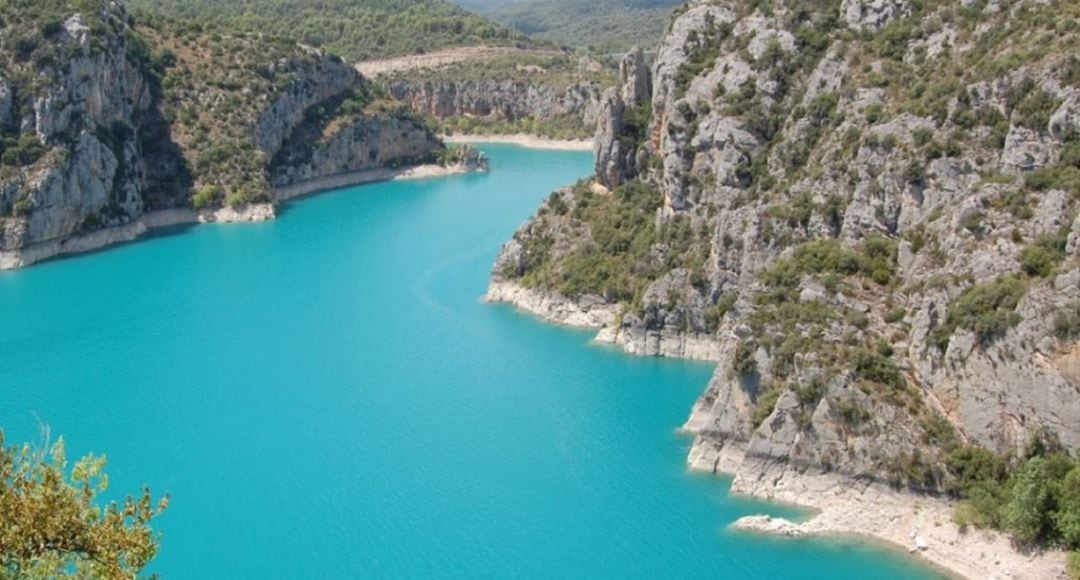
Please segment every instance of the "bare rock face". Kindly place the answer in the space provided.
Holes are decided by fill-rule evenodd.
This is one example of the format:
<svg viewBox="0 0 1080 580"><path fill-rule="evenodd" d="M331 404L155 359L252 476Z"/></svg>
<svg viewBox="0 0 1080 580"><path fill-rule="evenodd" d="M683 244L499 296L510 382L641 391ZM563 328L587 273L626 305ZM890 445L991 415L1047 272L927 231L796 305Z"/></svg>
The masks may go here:
<svg viewBox="0 0 1080 580"><path fill-rule="evenodd" d="M635 47L621 60L619 70L621 93L624 103L631 103L631 106L637 106L650 99L652 94L651 75L645 61L644 55L640 47Z"/></svg>
<svg viewBox="0 0 1080 580"><path fill-rule="evenodd" d="M911 7L907 0L844 0L841 5L841 11L846 22L850 28L857 30L868 30L872 31L881 29L893 20L910 15Z"/></svg>
<svg viewBox="0 0 1080 580"><path fill-rule="evenodd" d="M443 146L429 128L415 120L392 117L372 117L360 119L341 128L330 137L317 144L301 139L291 142L276 159L271 175L271 183L276 187L282 187L313 179L370 169L391 166L398 167L431 161L432 154Z"/></svg>
<svg viewBox="0 0 1080 580"><path fill-rule="evenodd" d="M637 144L641 136L632 134L642 127L628 127L627 116L629 111L645 106L651 94L651 76L645 63L643 52L638 47L625 55L620 64L621 86L607 90L602 97L594 144L596 174L599 183L609 188L615 188L639 171Z"/></svg>
<svg viewBox="0 0 1080 580"><path fill-rule="evenodd" d="M627 268L605 274L633 285L633 299L610 300L622 313L598 334L634 353L716 360L719 367L684 428L697 436L689 461L701 470L734 472L738 488L764 493L786 473L821 473L927 491L942 490L950 476L944 456L959 445L975 445L1013 455L1034 436L1070 449L1080 445L1080 266L1080 206L1066 175L1075 175L1080 141L1080 92L1071 55L1049 51L1046 58L981 75L968 70L993 36L1018 25L1012 14L990 7L972 16L981 20L964 44L939 7L917 6L901 0L843 1L840 23L815 16L798 25L779 0L766 9L705 0L692 2L676 17L660 45L651 73L651 114L644 124L633 113L643 86L632 59L621 66L622 86L605 94L595 145L597 192L626 184L646 216L629 225L627 200L613 205L611 220L577 211L582 187L530 221L515 234L517 262L499 284L529 280L538 294L533 271L566 273L581 255L625 255ZM898 23L912 38L895 45L883 29ZM1052 22L1055 4L1024 4ZM808 30L817 30L829 40L814 44ZM892 76L898 67L912 72L901 81Z"/></svg>
<svg viewBox="0 0 1080 580"><path fill-rule="evenodd" d="M13 121L12 106L12 97L10 89L7 85L2 77L0 77L0 126L7 126Z"/></svg>
<svg viewBox="0 0 1080 580"><path fill-rule="evenodd" d="M298 77L288 87L260 116L254 128L255 144L270 156L274 156L294 129L304 118L305 113L312 107L355 87L360 80L360 76L353 67L346 65L339 57L332 55L323 55L314 62L288 62L277 65L283 72Z"/></svg>
<svg viewBox="0 0 1080 580"><path fill-rule="evenodd" d="M270 181L282 184L386 165L400 166L432 159L444 147L427 127L403 114L391 113L375 117L339 109L341 103L366 91L365 81L338 57L298 47L283 49L254 74L256 84L270 78L282 81L256 97L250 85L234 88L240 105L222 102L231 95L208 96L207 86L170 88L161 77L169 57L154 63L155 38L141 36L121 3L107 2L100 11L64 15L60 28L41 40L34 58L18 58L0 41L0 58L15 68L0 78L0 131L4 138L4 158L0 173L0 268L15 267L50 256L134 237L160 221L151 215L159 211L169 214L168 223L186 220L228 221L266 219L274 215L268 192L258 190L236 208L221 209L224 195L193 208L194 184L210 188L239 174L244 183L267 188ZM208 133L205 127L186 126L180 111L190 98L198 109L208 108L229 124L228 141L213 153L223 162L207 161L209 147L192 147L192 133ZM246 155L240 164L229 161Z"/></svg>
<svg viewBox="0 0 1080 580"><path fill-rule="evenodd" d="M127 58L127 41L122 37L100 50L92 50L80 17L74 17L66 22L67 33L61 41L73 54L64 68L58 70L47 88L31 100L33 138L42 150L52 150L33 166L22 170L0 194L0 208L19 212L24 218L4 228L0 249L9 250L97 227L127 223L143 211L142 191L145 184L138 129L154 105L144 73ZM0 86L0 117L11 121L11 91ZM120 8L101 17L124 22L124 14Z"/></svg>
<svg viewBox="0 0 1080 580"><path fill-rule="evenodd" d="M634 151L624 151L619 137L623 131L623 120L625 113L625 104L617 88L605 90L602 100L600 118L594 140L595 170L598 182L608 188L615 188L624 181L629 171L627 154L634 156Z"/></svg>
<svg viewBox="0 0 1080 580"><path fill-rule="evenodd" d="M561 117L577 117L586 128L596 124L600 92L596 86L586 83L574 83L564 87L527 80L508 80L420 81L395 80L387 83L388 92L395 98L403 102L415 113L436 118L445 118L463 116L512 122L524 119L550 120Z"/></svg>

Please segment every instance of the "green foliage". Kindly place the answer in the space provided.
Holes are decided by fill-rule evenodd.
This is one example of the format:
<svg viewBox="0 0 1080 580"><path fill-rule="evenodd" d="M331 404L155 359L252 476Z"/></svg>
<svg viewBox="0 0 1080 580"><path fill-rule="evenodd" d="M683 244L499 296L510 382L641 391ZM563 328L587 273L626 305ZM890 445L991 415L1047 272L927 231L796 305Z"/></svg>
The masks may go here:
<svg viewBox="0 0 1080 580"><path fill-rule="evenodd" d="M861 274L882 285L890 284L895 274L897 246L896 242L883 236L876 235L867 238L853 250L846 247L835 239L820 239L807 242L798 247L791 258L779 260L759 275L760 279L768 285L775 288L793 290L798 286L800 276L809 273L833 273L847 276Z"/></svg>
<svg viewBox="0 0 1080 580"><path fill-rule="evenodd" d="M1039 277L1048 277L1055 271L1056 267L1065 257L1065 251L1069 232L1067 227L1060 229L1057 233L1040 236L1031 244L1022 249L1019 258L1022 268L1028 275Z"/></svg>
<svg viewBox="0 0 1080 580"><path fill-rule="evenodd" d="M141 20L149 22L162 18L174 21L191 31L230 34L239 32L287 39L328 50L352 60L358 60L421 53L454 46L531 44L522 34L484 19L451 4L429 0L323 0L313 3L302 0L237 0L226 2L215 0L176 0L168 3L155 0L131 0Z"/></svg>
<svg viewBox="0 0 1080 580"><path fill-rule="evenodd" d="M751 344L745 341L740 341L737 345L732 361L732 370L736 376L740 377L748 375L752 373L756 370L756 363L755 356L756 348Z"/></svg>
<svg viewBox="0 0 1080 580"><path fill-rule="evenodd" d="M718 328L723 318L734 305L737 297L734 292L728 292L721 296L717 303L709 306L704 313L706 328L707 332L715 332Z"/></svg>
<svg viewBox="0 0 1080 580"><path fill-rule="evenodd" d="M1039 191L1058 189L1070 194L1074 197L1080 196L1080 171L1077 167L1055 164L1031 171L1025 177L1025 185Z"/></svg>
<svg viewBox="0 0 1080 580"><path fill-rule="evenodd" d="M220 186L214 185L208 185L199 189L192 198L192 205L196 210L218 204L224 197L224 191Z"/></svg>
<svg viewBox="0 0 1080 580"><path fill-rule="evenodd" d="M854 354L855 368L855 376L860 379L883 385L895 390L901 390L907 388L907 382L894 361L889 357L877 352L866 349L857 349Z"/></svg>
<svg viewBox="0 0 1080 580"><path fill-rule="evenodd" d="M680 63L675 75L675 99L681 98L686 93L691 81L712 68L721 51L724 41L728 39L732 31L731 25L724 23L718 25L712 20L708 20L706 29L700 33L695 30L688 35L686 44L683 48L687 55L686 59Z"/></svg>
<svg viewBox="0 0 1080 580"><path fill-rule="evenodd" d="M1020 321L1020 317L1014 310L1026 291L1026 283L1016 276L1003 276L993 281L973 286L949 303L945 323L935 328L930 335L930 343L943 350L947 347L951 336L958 327L974 332L983 344L988 344Z"/></svg>
<svg viewBox="0 0 1080 580"><path fill-rule="evenodd" d="M618 302L631 302L642 293L649 280L666 264L656 262L650 252L654 244L670 234L675 233L681 247L689 246L690 234L688 227L677 228L678 232L661 232L656 228L655 211L663 200L659 192L643 182L633 181L619 187L608 195L596 195L583 183L573 191L573 206L568 217L582 223L591 234L591 241L576 248L558 261L543 259L534 260L521 275L523 283L528 286L539 285L556 288L567 295L598 294ZM525 252L546 256L546 252L536 244L544 244L544 236L521 239ZM679 265L692 256L674 256L670 266Z"/></svg>
<svg viewBox="0 0 1080 580"><path fill-rule="evenodd" d="M600 53L624 52L634 46L651 47L659 41L674 7L681 3L676 0L522 0L508 3L482 14L524 33L563 45Z"/></svg>
<svg viewBox="0 0 1080 580"><path fill-rule="evenodd" d="M1054 483L1049 480L1050 476L1046 458L1036 457L1028 461L1014 477L1010 499L1001 509L1001 520L1003 528L1024 544L1034 544L1047 540L1051 531L1051 523L1049 515L1054 506Z"/></svg>
<svg viewBox="0 0 1080 580"><path fill-rule="evenodd" d="M946 490L962 499L953 517L959 524L1002 529L1011 534L1019 543L1031 546L1060 545L1074 550L1080 547L1080 462L1061 451L1048 453L1044 445L1038 444L1032 447L1034 453L1010 472L1010 464L1004 459L982 448L971 446L955 447L946 458L946 467L950 476Z"/></svg>
<svg viewBox="0 0 1080 580"><path fill-rule="evenodd" d="M946 457L946 466L949 472L953 476L945 489L951 493L963 498L970 498L977 487L990 484L999 485L1003 484L1007 476L1007 463L1001 458L988 450L981 447L966 445L952 450Z"/></svg>
<svg viewBox="0 0 1080 580"><path fill-rule="evenodd" d="M3 433L0 431L0 577L55 578L62 577L123 579L135 577L157 553L160 538L150 527L151 520L160 514L168 504L167 496L155 506L147 488L137 498L129 497L119 504L110 503L103 508L97 505L96 497L107 490L108 478L104 471L106 457L87 455L69 469L63 438L47 449L34 449L28 446L4 447Z"/></svg>
<svg viewBox="0 0 1080 580"><path fill-rule="evenodd" d="M758 396L751 414L751 425L755 429L761 425L773 412L778 399L783 391L782 387L774 383L770 383Z"/></svg>
<svg viewBox="0 0 1080 580"><path fill-rule="evenodd" d="M1074 549L1080 549L1080 466L1074 466L1067 474L1062 481L1058 495L1056 512L1053 516L1053 526L1060 535L1063 544Z"/></svg>
<svg viewBox="0 0 1080 580"><path fill-rule="evenodd" d="M844 425L850 428L855 428L870 420L872 416L870 412L862 406L859 402L852 398L839 398L830 401L830 408L833 415Z"/></svg>
<svg viewBox="0 0 1080 580"><path fill-rule="evenodd" d="M1040 89L1041 90L1031 90L1016 106L1013 110L1013 122L1017 125L1038 131L1046 131L1051 116L1061 103L1054 95Z"/></svg>
<svg viewBox="0 0 1080 580"><path fill-rule="evenodd" d="M0 164L16 167L28 166L33 164L41 158L47 151L45 147L34 133L25 133L16 139L5 139L0 149Z"/></svg>
<svg viewBox="0 0 1080 580"><path fill-rule="evenodd" d="M1060 311L1055 318L1054 325L1054 334L1061 340L1075 340L1080 337L1080 301L1074 301Z"/></svg>

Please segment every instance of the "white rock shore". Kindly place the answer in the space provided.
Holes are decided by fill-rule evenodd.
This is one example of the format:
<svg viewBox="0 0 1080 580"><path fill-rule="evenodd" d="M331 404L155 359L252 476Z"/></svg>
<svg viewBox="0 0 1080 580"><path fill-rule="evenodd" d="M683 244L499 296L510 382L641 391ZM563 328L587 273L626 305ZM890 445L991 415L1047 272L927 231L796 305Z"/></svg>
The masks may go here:
<svg viewBox="0 0 1080 580"><path fill-rule="evenodd" d="M276 190L273 195L273 203L256 203L235 208L231 207L197 210L190 208L180 208L151 211L124 225L100 229L81 235L39 243L13 251L0 251L0 270L18 269L53 257L91 251L115 244L134 240L154 229L190 224L207 223L233 223L265 221L276 218L276 204L305 195L336 188L380 181L427 178L465 173L470 170L463 166L421 165L397 169L383 168L355 172L306 181Z"/></svg>
<svg viewBox="0 0 1080 580"><path fill-rule="evenodd" d="M528 148L537 149L558 150L593 151L593 139L585 139L568 140L562 139L551 139L529 134L519 133L506 135L467 135L461 134L445 135L441 137L444 141L452 143L466 143L470 144L481 143L498 143L513 144Z"/></svg>
<svg viewBox="0 0 1080 580"><path fill-rule="evenodd" d="M731 492L812 509L816 514L804 523L761 515L742 517L731 525L733 529L791 537L814 536L858 536L906 551L952 576L977 580L1003 579L1068 580L1065 562L1067 555L1061 551L1025 552L1015 549L1005 535L991 531L972 529L962 531L952 520L953 503L944 498L897 491L888 487L833 474L811 474L785 463L761 458L748 458L741 446L732 443L719 448L708 440L698 437L688 457L689 469L734 475ZM618 344L632 354L659 354L679 352L671 348L643 352L639 343L620 336L612 326L618 315L618 308L597 298L574 301L557 293L533 290L509 281L496 279L491 282L485 301L508 303L551 322L583 328L600 329L596 341ZM708 347L699 345L692 353L710 352Z"/></svg>

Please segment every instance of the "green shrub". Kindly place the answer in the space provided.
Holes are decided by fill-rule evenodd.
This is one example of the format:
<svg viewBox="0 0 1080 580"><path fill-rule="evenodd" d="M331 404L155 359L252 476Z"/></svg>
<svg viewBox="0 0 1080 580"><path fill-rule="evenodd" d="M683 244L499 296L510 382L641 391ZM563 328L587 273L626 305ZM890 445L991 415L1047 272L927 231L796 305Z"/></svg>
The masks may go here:
<svg viewBox="0 0 1080 580"><path fill-rule="evenodd" d="M829 401L831 412L841 423L849 427L857 427L862 424L871 419L871 413L855 400L850 398L838 398Z"/></svg>
<svg viewBox="0 0 1080 580"><path fill-rule="evenodd" d="M883 106L879 104L873 104L868 106L864 110L864 116L868 124L876 124L884 119L885 113Z"/></svg>
<svg viewBox="0 0 1080 580"><path fill-rule="evenodd" d="M1068 233L1068 228L1062 228L1058 233L1041 235L1034 243L1022 249L1019 258L1023 271L1029 275L1040 277L1048 277L1053 273L1057 265L1064 259Z"/></svg>
<svg viewBox="0 0 1080 580"><path fill-rule="evenodd" d="M1054 506L1054 495L1046 458L1036 457L1028 461L1015 476L1010 500L1001 508L1001 521L1003 528L1022 544L1033 545L1048 538L1051 532L1051 524L1049 515Z"/></svg>
<svg viewBox="0 0 1080 580"><path fill-rule="evenodd" d="M906 316L906 309L902 307L896 307L890 309L884 314L884 322L891 324L899 322Z"/></svg>
<svg viewBox="0 0 1080 580"><path fill-rule="evenodd" d="M1017 105L1013 111L1013 120L1015 124L1037 131L1046 131L1051 115L1060 105L1060 101L1051 93L1041 90L1031 90Z"/></svg>
<svg viewBox="0 0 1080 580"><path fill-rule="evenodd" d="M1061 190L1075 197L1080 196L1080 168L1071 165L1055 164L1033 170L1025 175L1025 184L1029 187L1038 191L1051 190Z"/></svg>
<svg viewBox="0 0 1080 580"><path fill-rule="evenodd" d="M735 292L727 292L714 304L709 306L704 313L706 328L707 332L714 332L718 329L723 318L726 314L734 305L736 300L736 296Z"/></svg>
<svg viewBox="0 0 1080 580"><path fill-rule="evenodd" d="M861 379L884 385L896 390L906 389L907 384L906 380L892 359L872 350L859 348L854 354L855 368L855 376Z"/></svg>
<svg viewBox="0 0 1080 580"><path fill-rule="evenodd" d="M984 217L982 213L977 211L966 214L960 221L960 226L974 235L978 236L985 232L983 222Z"/></svg>
<svg viewBox="0 0 1080 580"><path fill-rule="evenodd" d="M1060 340L1075 340L1080 337L1080 301L1075 301L1060 311L1057 315L1054 322L1054 333Z"/></svg>
<svg viewBox="0 0 1080 580"><path fill-rule="evenodd" d="M751 414L751 424L754 429L758 428L763 422L774 410L778 399L783 389L780 385L770 384L758 397Z"/></svg>
<svg viewBox="0 0 1080 580"><path fill-rule="evenodd" d="M745 341L740 341L737 345L732 361L732 370L736 376L740 377L749 375L756 370L756 361L755 356L756 348L752 345Z"/></svg>
<svg viewBox="0 0 1080 580"><path fill-rule="evenodd" d="M970 498L976 487L990 482L999 485L1003 483L1007 476L1007 463L1000 457L984 448L970 445L965 445L955 449L946 456L946 467L952 477L946 487L947 491L962 498Z"/></svg>
<svg viewBox="0 0 1080 580"><path fill-rule="evenodd" d="M19 217L24 217L29 215L33 210L35 206L32 200L25 198L17 201L13 204L12 211L14 216Z"/></svg>
<svg viewBox="0 0 1080 580"><path fill-rule="evenodd" d="M1016 276L1003 276L993 281L974 286L966 290L949 304L945 323L931 331L930 343L944 350L947 346L950 338L957 328L963 328L974 332L982 344L988 344L1020 321L1020 317L1014 310L1026 291L1026 283Z"/></svg>
<svg viewBox="0 0 1080 580"><path fill-rule="evenodd" d="M217 185L208 185L199 189L192 197L192 206L196 209L200 209L214 205L220 202L224 195L223 189Z"/></svg>
<svg viewBox="0 0 1080 580"><path fill-rule="evenodd" d="M1057 509L1053 519L1053 524L1061 538L1062 543L1066 546L1075 550L1080 548L1080 465L1071 469L1062 482L1058 495Z"/></svg>

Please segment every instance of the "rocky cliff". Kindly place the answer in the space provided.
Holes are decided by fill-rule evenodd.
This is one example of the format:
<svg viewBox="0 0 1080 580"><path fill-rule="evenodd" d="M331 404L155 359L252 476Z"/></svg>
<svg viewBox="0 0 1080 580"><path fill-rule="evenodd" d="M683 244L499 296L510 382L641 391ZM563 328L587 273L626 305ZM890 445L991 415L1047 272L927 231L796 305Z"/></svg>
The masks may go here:
<svg viewBox="0 0 1080 580"><path fill-rule="evenodd" d="M203 219L254 219L272 215L273 188L359 170L434 161L445 149L429 128L386 98L339 57L252 35L192 34L183 24L165 20L137 23L121 3L101 1L95 10L76 11L59 2L40 6L4 5L0 18L0 172L0 248L6 268L46 256L58 248L82 246L67 241L100 230L139 223L148 212L186 208L207 214Z"/></svg>
<svg viewBox="0 0 1080 580"><path fill-rule="evenodd" d="M601 63L588 59L578 60L565 56L540 56L523 54L515 56L496 56L481 62L453 62L438 67L386 73L380 80L390 96L408 105L414 113L434 120L448 131L475 132L531 132L551 137L574 138L591 136L599 117L602 91L613 82L610 72Z"/></svg>
<svg viewBox="0 0 1080 580"><path fill-rule="evenodd" d="M525 81L469 80L464 81L432 80L417 82L398 80L387 83L388 92L395 98L407 104L417 113L438 118L462 116L503 120L511 123L530 118L545 121L567 116L578 117L587 128L595 124L597 116L598 89L591 84L577 83L562 87Z"/></svg>
<svg viewBox="0 0 1080 580"><path fill-rule="evenodd" d="M1032 441L1066 451L1080 446L1080 253L1077 201L1080 197L1080 69L1075 2L926 2L850 0L797 3L777 0L760 3L691 1L674 20L651 69L651 99L641 97L641 67L632 53L622 65L622 90L606 93L598 131L596 179L555 193L503 249L494 270L490 298L510 300L552 318L603 327L599 336L639 353L707 358L719 364L685 426L696 437L689 461L698 469L735 473L735 489L765 495L817 474L934 493L958 489L965 455L978 448L1021 461Z"/></svg>

